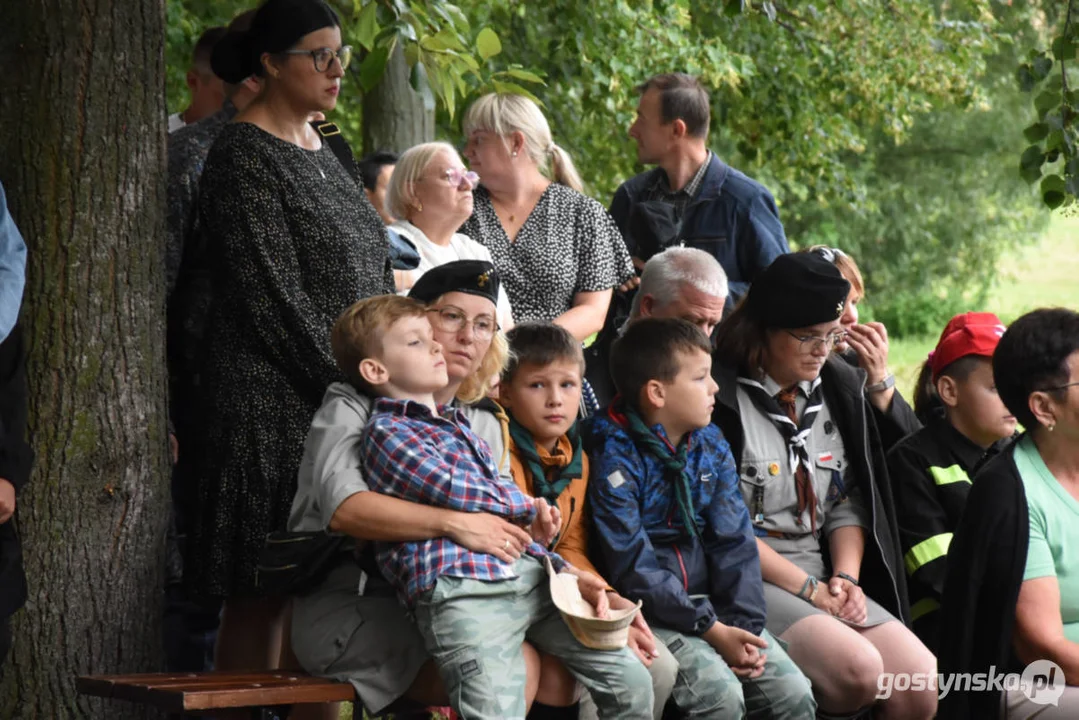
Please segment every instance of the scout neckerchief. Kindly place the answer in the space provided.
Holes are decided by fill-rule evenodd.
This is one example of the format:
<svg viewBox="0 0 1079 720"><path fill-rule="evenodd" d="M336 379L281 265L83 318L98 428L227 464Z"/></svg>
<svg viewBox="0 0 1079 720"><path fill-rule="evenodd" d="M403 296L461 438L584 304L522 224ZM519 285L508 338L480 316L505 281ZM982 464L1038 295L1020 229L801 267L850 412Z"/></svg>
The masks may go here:
<svg viewBox="0 0 1079 720"><path fill-rule="evenodd" d="M816 533L816 500L812 480L812 467L806 443L811 433L814 421L823 406L823 394L819 376L810 385L807 403L799 423L795 403L799 385L781 391L774 397L757 381L739 376L737 381L746 391L757 406L774 424L787 442L789 455L789 466L794 473L798 502L798 525L804 525L804 512L809 511L811 532Z"/></svg>
<svg viewBox="0 0 1079 720"><path fill-rule="evenodd" d="M550 504L554 505L561 494L571 481L582 477L583 467L581 439L576 421L570 428L566 435L559 439L556 450L563 450L557 454L539 453L531 433L518 422L510 413L509 418L509 433L522 459L522 463L532 478L533 496L544 498ZM553 480L549 479L551 475L555 476Z"/></svg>
<svg viewBox="0 0 1079 720"><path fill-rule="evenodd" d="M691 480L686 471L689 442L688 438L679 444L677 449L673 448L666 438L659 436L649 427L635 410L616 400L610 407L609 416L627 432L636 447L656 457L663 465L666 479L674 486L675 496L685 531L694 537L700 539L700 531L696 523L691 488Z"/></svg>

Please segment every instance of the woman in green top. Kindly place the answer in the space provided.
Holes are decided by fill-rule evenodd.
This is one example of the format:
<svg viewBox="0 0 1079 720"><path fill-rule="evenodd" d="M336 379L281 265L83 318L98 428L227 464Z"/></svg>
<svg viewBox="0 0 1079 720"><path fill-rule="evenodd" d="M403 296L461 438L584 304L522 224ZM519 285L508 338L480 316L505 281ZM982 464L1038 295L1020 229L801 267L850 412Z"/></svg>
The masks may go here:
<svg viewBox="0 0 1079 720"><path fill-rule="evenodd" d="M1016 623L1013 642L1017 656L1023 664L1046 658L1061 667L1067 685L1079 685L1079 313L1060 309L1037 311L1017 320L1017 332L1004 335L993 367L1001 397L1028 432L1017 444L1014 460L1025 490L1028 507L1029 536L1025 567L1016 608ZM1014 692L1006 693L1007 717L1027 717L1038 710L1039 718L1079 716L1079 688L1066 688L1059 706L1048 711L1033 698Z"/></svg>

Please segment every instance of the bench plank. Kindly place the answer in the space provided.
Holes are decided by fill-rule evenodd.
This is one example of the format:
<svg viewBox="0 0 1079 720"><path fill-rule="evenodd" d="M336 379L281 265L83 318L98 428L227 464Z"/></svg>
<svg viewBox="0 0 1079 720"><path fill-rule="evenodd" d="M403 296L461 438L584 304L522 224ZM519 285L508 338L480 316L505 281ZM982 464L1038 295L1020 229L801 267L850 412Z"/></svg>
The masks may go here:
<svg viewBox="0 0 1079 720"><path fill-rule="evenodd" d="M314 677L298 672L262 672L165 673L113 676L85 676L77 679L77 689L80 694L123 700L154 706L169 712L176 712L347 701L354 700L354 689L350 684Z"/></svg>

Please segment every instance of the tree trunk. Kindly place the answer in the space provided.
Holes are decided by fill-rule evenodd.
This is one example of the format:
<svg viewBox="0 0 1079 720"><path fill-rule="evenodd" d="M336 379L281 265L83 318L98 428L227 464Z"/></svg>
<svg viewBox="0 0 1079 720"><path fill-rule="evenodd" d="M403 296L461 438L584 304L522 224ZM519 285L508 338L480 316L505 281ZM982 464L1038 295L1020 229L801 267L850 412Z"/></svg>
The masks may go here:
<svg viewBox="0 0 1079 720"><path fill-rule="evenodd" d="M420 92L415 92L410 82L410 71L402 49L402 43L398 42L388 59L382 78L375 87L363 96L363 145L365 154L380 150L391 150L399 153L417 144L433 140L435 127L435 106L433 94L425 85Z"/></svg>
<svg viewBox="0 0 1079 720"><path fill-rule="evenodd" d="M37 454L32 480L16 502L29 586L28 606L13 617L14 645L0 688L0 719L146 718L148 712L127 704L77 698L73 681L78 674L156 671L161 668L160 611L164 541L168 510L164 338L164 5L160 0L0 0L0 173L14 217L29 245L28 277L22 312L29 347L30 440Z"/></svg>

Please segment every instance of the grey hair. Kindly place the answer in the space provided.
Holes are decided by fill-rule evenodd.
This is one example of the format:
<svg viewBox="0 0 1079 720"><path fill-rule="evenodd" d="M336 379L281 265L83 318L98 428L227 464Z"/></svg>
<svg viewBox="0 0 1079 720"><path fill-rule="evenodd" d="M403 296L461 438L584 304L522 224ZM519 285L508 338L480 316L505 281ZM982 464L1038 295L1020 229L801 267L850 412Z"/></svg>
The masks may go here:
<svg viewBox="0 0 1079 720"><path fill-rule="evenodd" d="M638 318L640 299L645 295L652 295L657 305L664 306L674 301L683 284L688 284L704 294L726 299L728 292L728 282L726 274L715 257L701 249L678 246L673 246L655 255L647 261L642 272L638 291L633 301L630 318Z"/></svg>

